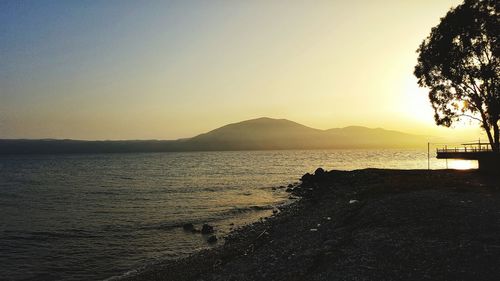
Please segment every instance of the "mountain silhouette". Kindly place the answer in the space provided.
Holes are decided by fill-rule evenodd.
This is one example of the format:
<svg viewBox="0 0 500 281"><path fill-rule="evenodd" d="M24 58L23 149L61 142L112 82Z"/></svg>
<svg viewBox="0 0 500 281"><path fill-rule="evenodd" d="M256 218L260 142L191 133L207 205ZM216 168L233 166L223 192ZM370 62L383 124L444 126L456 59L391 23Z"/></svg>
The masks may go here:
<svg viewBox="0 0 500 281"><path fill-rule="evenodd" d="M185 140L184 145L188 147L209 150L229 150L280 149L318 149L341 148L393 148L425 146L426 140L424 136L411 135L400 132L381 129L374 129L358 126L353 126L324 130L314 129L292 121L284 119L260 118L227 125L204 134Z"/></svg>
<svg viewBox="0 0 500 281"><path fill-rule="evenodd" d="M204 147L210 150L244 150L267 149L289 149L314 148L313 142L317 139L321 138L323 131L315 129L284 119L259 118L236 123L230 124L192 138L185 141L187 146L200 147Z"/></svg>
<svg viewBox="0 0 500 281"><path fill-rule="evenodd" d="M226 125L203 134L190 138L174 140L92 141L66 140L0 140L0 154L54 153L105 153L128 152L156 152L179 151L252 150L312 149L359 148L389 148L424 147L427 141L426 137L378 128L374 129L358 126L353 126L323 130L308 127L286 119L274 119L265 117Z"/></svg>

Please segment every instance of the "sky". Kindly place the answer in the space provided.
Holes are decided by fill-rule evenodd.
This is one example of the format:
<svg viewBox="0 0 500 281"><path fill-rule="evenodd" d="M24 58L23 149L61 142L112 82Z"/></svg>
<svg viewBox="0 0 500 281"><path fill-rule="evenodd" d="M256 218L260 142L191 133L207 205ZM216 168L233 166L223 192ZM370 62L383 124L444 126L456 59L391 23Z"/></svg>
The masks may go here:
<svg viewBox="0 0 500 281"><path fill-rule="evenodd" d="M419 88L413 75L418 46L450 8L463 2L456 0L417 0L239 1L129 1L125 0L91 1L0 0L0 138L141 139L174 139L194 136L226 124L261 117L286 118L311 127L322 129L355 125L384 128L425 135L453 134L473 137L479 133L478 124L470 124L471 130L461 124L452 130L438 128L435 124L426 89Z"/></svg>

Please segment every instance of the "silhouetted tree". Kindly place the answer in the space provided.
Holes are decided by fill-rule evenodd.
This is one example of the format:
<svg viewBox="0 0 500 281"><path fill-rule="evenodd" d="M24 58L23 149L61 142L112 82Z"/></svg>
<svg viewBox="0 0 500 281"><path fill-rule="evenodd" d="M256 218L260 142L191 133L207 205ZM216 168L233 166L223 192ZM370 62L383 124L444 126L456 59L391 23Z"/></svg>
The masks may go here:
<svg viewBox="0 0 500 281"><path fill-rule="evenodd" d="M435 115L436 124L449 127L454 122L466 116L480 121L488 136L489 141L494 151L500 151L499 130L500 108L500 95L499 82L500 64L499 60L500 46L499 36L500 28L500 0L465 0L462 4L450 10L437 26L432 29L431 33L423 42L417 51L419 55L418 60L414 73L418 80L419 85L430 89L429 96Z"/></svg>

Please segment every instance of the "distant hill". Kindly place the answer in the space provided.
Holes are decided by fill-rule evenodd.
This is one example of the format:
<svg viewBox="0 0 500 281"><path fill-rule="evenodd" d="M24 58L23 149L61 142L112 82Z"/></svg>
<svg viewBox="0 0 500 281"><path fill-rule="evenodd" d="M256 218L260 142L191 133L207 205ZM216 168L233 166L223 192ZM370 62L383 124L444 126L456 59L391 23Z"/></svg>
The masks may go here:
<svg viewBox="0 0 500 281"><path fill-rule="evenodd" d="M212 150L236 150L277 149L290 149L315 148L317 140L323 138L324 131L312 128L284 119L260 118L227 125L184 141L188 147L197 147Z"/></svg>
<svg viewBox="0 0 500 281"><path fill-rule="evenodd" d="M424 147L427 140L424 136L413 135L395 131L354 126L324 130L315 129L284 119L259 118L236 123L230 124L191 138L175 140L142 140L120 141L89 141L67 140L0 140L0 154L62 153L107 153L140 152L194 151L235 150L269 150L292 149L323 149L346 148L387 148Z"/></svg>

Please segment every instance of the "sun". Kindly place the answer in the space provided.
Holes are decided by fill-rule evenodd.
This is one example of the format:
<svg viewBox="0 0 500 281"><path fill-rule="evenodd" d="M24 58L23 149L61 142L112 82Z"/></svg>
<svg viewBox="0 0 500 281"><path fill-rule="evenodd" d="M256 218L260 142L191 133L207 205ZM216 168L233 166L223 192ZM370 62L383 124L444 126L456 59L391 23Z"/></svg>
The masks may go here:
<svg viewBox="0 0 500 281"><path fill-rule="evenodd" d="M423 88L418 86L416 77L410 76L406 80L404 87L405 94L404 95L404 107L411 119L421 123L430 124L434 125L434 111L428 97L428 88ZM476 127L479 125L477 120L464 116L452 124L452 128L457 129L464 129ZM469 106L468 101L459 101L455 106L460 110Z"/></svg>

